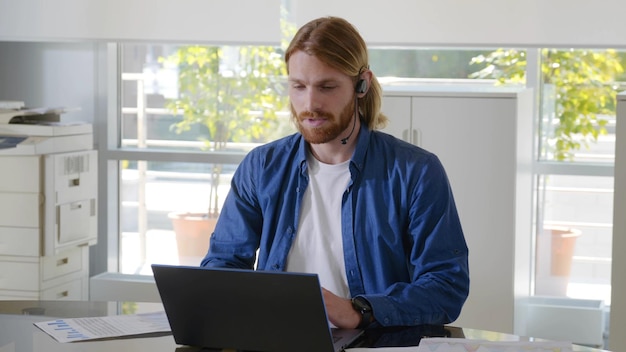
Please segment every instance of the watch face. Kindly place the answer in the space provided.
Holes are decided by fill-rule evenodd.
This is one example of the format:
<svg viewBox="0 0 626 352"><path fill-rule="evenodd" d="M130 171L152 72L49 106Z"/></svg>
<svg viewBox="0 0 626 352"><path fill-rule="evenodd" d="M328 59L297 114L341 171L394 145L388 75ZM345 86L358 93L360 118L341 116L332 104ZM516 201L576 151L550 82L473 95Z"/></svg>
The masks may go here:
<svg viewBox="0 0 626 352"><path fill-rule="evenodd" d="M353 299L353 304L356 310L357 310L362 313L371 311L371 307L368 302L364 299L360 297L357 297Z"/></svg>

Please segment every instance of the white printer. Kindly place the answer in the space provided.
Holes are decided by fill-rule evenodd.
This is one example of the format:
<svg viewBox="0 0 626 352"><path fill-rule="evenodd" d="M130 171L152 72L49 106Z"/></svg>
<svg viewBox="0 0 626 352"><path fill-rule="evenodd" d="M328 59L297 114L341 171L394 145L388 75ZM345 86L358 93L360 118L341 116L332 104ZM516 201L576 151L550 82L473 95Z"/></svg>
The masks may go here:
<svg viewBox="0 0 626 352"><path fill-rule="evenodd" d="M71 299L84 300L88 299L89 246L97 242L97 153L93 148L93 133L91 123L65 123L61 121L61 114L69 110L64 108L22 109L0 109L0 299Z"/></svg>

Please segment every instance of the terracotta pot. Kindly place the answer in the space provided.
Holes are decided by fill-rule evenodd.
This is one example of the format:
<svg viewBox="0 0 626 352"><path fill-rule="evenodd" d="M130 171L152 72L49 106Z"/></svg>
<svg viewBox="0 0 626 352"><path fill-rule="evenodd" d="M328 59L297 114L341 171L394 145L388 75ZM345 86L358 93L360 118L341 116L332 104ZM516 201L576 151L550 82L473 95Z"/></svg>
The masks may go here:
<svg viewBox="0 0 626 352"><path fill-rule="evenodd" d="M536 264L535 294L539 295L566 296L570 277L574 252L577 238L581 235L581 230L566 227L552 226L545 226L542 233L537 235Z"/></svg>
<svg viewBox="0 0 626 352"><path fill-rule="evenodd" d="M545 227L543 236L551 236L551 274L557 276L569 276L571 272L572 260L575 248L576 240L581 234L581 230L564 227Z"/></svg>
<svg viewBox="0 0 626 352"><path fill-rule="evenodd" d="M179 264L197 266L205 256L208 250L210 237L216 225L217 218L211 218L207 217L206 213L174 213L167 214L172 222L176 238L179 260Z"/></svg>

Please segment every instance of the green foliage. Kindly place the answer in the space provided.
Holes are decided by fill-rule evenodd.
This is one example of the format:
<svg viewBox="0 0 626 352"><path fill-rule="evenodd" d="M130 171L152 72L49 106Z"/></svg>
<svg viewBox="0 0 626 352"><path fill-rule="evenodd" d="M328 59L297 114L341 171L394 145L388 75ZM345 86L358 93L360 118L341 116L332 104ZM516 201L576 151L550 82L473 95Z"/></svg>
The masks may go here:
<svg viewBox="0 0 626 352"><path fill-rule="evenodd" d="M166 107L182 118L170 127L178 134L201 126L205 127L208 134L203 139L208 150L215 151L223 150L229 142L267 142L279 128L280 122L277 117L277 113L286 109L288 102L285 83L286 69L281 50L270 46L243 46L239 47L190 45L180 47L172 54L159 60L162 64L177 67L179 97L167 102ZM212 170L209 215L214 216L219 213L217 188L222 170L222 164L214 164ZM295 27L281 20L281 27L284 37L294 35Z"/></svg>
<svg viewBox="0 0 626 352"><path fill-rule="evenodd" d="M198 125L206 126L209 134L205 140L210 150L219 150L224 148L228 142L266 142L266 135L274 129L278 123L276 113L286 107L286 95L283 93L285 70L281 54L274 47L250 47L184 46L163 61L167 64L174 65L178 68L179 98L168 102L167 107L173 111L182 113L182 119L171 127L178 133L189 130ZM227 55L232 67L224 67Z"/></svg>
<svg viewBox="0 0 626 352"><path fill-rule="evenodd" d="M580 149L582 145L589 147L589 141L597 141L599 134L606 134L606 121L601 115L615 114L615 100L616 88L613 84L624 71L617 53L613 50L594 51L573 49L569 50L541 49L541 70L544 87L554 87L555 116L559 121L554 127L553 134L549 140L553 145L554 159L559 160L572 159L575 151ZM472 59L471 64L480 64L485 67L469 76L473 78L494 78L500 83L525 83L526 59L525 51L510 49L499 49L487 55L479 55Z"/></svg>
<svg viewBox="0 0 626 352"><path fill-rule="evenodd" d="M124 301L121 306L122 314L125 315L137 314L138 305L136 302Z"/></svg>
<svg viewBox="0 0 626 352"><path fill-rule="evenodd" d="M278 127L277 112L283 110L287 103L286 94L283 94L285 69L281 54L274 47L227 47L194 45L180 47L176 52L163 60L165 64L175 65L178 69L179 98L167 103L167 108L177 113L182 113L182 119L171 126L178 134L200 125L206 127L208 134L204 141L208 150L214 151L223 150L229 142L266 142L269 134ZM219 212L218 186L222 168L222 164L213 164L211 180L209 215L216 216ZM229 67L225 67L227 55Z"/></svg>

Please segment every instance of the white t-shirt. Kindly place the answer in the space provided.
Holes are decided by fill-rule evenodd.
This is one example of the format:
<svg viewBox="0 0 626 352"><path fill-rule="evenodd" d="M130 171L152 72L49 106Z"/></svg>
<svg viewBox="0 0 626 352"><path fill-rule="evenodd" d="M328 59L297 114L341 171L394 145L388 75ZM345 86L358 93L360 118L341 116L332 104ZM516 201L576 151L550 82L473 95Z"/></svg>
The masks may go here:
<svg viewBox="0 0 626 352"><path fill-rule="evenodd" d="M307 159L308 163L309 183L303 198L297 234L287 259L286 271L294 272L317 273L322 286L340 297L346 298L350 297L344 261L341 225L341 210L342 198L350 180L349 161L339 164L325 164L320 162L309 153Z"/></svg>

